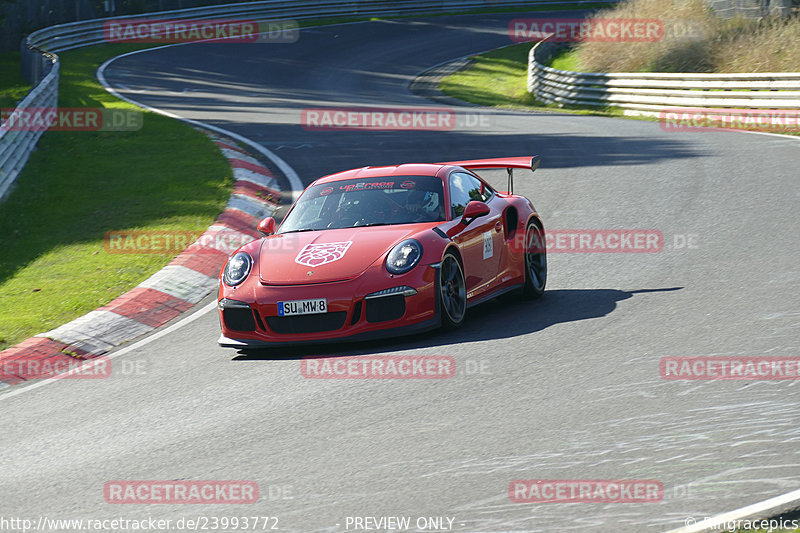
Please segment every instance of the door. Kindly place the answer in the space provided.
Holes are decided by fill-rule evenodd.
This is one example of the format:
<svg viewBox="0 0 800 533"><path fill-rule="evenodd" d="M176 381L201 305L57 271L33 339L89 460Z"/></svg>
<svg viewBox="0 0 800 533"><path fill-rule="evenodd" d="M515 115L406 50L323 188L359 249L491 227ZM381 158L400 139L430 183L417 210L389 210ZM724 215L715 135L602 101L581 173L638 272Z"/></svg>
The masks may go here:
<svg viewBox="0 0 800 533"><path fill-rule="evenodd" d="M491 288L498 274L500 253L503 245L502 213L492 206L494 196L492 190L482 181L468 173L455 171L449 177L450 207L454 221L460 219L469 201L484 201L490 208L490 214L475 219L453 238L461 250L464 262L464 271L468 299L479 295Z"/></svg>

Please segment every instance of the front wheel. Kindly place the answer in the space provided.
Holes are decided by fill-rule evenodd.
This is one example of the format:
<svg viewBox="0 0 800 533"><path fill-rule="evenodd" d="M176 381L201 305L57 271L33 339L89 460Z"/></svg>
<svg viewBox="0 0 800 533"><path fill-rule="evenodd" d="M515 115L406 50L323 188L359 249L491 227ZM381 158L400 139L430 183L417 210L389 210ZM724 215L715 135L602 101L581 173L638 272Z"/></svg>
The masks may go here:
<svg viewBox="0 0 800 533"><path fill-rule="evenodd" d="M459 262L455 255L447 252L443 258L439 272L439 298L442 321L442 326L446 329L455 329L461 326L464 320L466 309L466 286L463 271Z"/></svg>
<svg viewBox="0 0 800 533"><path fill-rule="evenodd" d="M543 230L532 219L527 225L525 237L525 282L522 294L525 299L535 299L540 297L544 293L547 276L547 268L545 239Z"/></svg>

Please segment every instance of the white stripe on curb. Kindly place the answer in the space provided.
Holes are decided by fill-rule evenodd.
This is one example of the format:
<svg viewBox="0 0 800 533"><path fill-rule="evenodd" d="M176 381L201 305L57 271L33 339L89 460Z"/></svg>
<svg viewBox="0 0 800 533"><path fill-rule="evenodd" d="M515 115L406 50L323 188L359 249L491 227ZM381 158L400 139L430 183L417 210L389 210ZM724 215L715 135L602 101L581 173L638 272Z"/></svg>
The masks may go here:
<svg viewBox="0 0 800 533"><path fill-rule="evenodd" d="M227 226L220 224L214 224L208 228L207 233L216 236L217 234L221 234L230 239L235 239L242 243L243 245L256 239L257 237L236 230Z"/></svg>
<svg viewBox="0 0 800 533"><path fill-rule="evenodd" d="M272 216L276 208L263 203L248 196L237 194L232 194L227 204L227 209L235 209L243 212L260 220L268 216Z"/></svg>
<svg viewBox="0 0 800 533"><path fill-rule="evenodd" d="M201 300L217 287L218 280L186 267L178 265L168 265L139 285L140 288L151 288L194 304Z"/></svg>
<svg viewBox="0 0 800 533"><path fill-rule="evenodd" d="M127 340L148 332L155 328L132 319L110 311L101 310L94 310L72 321L48 332L36 336L47 337L79 349L98 355L106 352L115 346Z"/></svg>
<svg viewBox="0 0 800 533"><path fill-rule="evenodd" d="M278 191L279 187L277 181L273 178L269 176L257 173L251 170L242 168L234 168L234 178L238 181L247 181L259 186Z"/></svg>
<svg viewBox="0 0 800 533"><path fill-rule="evenodd" d="M242 152L220 147L218 147L226 158L233 160L240 160L252 165L256 166L263 167L262 163L256 159Z"/></svg>

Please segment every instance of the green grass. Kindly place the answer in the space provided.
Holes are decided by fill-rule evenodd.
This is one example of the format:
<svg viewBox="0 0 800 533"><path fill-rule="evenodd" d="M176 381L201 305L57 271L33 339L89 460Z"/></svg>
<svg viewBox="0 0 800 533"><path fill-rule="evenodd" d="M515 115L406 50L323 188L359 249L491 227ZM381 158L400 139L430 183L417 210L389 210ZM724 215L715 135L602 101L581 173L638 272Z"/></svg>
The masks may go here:
<svg viewBox="0 0 800 533"><path fill-rule="evenodd" d="M552 58L548 65L556 69L568 71L581 71L578 55L573 48L566 48Z"/></svg>
<svg viewBox="0 0 800 533"><path fill-rule="evenodd" d="M521 108L544 111L556 110L582 114L620 116L622 111L606 108L583 108L576 106L560 107L539 102L527 92L527 59L532 43L522 43L504 47L487 53L472 57L473 63L466 69L455 73L441 80L439 88L444 94L482 106Z"/></svg>
<svg viewBox="0 0 800 533"><path fill-rule="evenodd" d="M445 94L477 104L489 106L500 106L533 104L535 100L526 92L527 56L532 44L524 43L505 47L471 58L473 62L469 68L442 79L439 87Z"/></svg>
<svg viewBox="0 0 800 533"><path fill-rule="evenodd" d="M24 98L31 88L30 84L27 83L22 76L20 66L20 52L5 52L0 54L0 108L13 108L18 102Z"/></svg>
<svg viewBox="0 0 800 533"><path fill-rule="evenodd" d="M109 254L103 248L103 235L110 230L166 230L203 232L224 207L233 187L232 169L213 143L203 134L178 121L152 113L144 113L142 130L127 132L45 132L10 195L0 205L0 300L4 304L0 319L0 350L64 323L102 305L135 286L169 262L170 255ZM63 53L59 102L60 107L99 107L132 110L136 108L109 95L95 79L95 70L104 60L138 47L127 45L105 45Z"/></svg>

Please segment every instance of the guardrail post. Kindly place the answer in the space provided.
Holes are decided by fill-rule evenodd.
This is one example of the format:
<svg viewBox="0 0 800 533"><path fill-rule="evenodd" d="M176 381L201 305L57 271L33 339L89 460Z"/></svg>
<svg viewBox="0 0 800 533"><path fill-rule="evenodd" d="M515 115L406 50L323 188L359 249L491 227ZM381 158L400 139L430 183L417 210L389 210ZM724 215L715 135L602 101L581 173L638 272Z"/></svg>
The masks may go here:
<svg viewBox="0 0 800 533"><path fill-rule="evenodd" d="M538 43L530 48L528 55L527 84L527 92L535 95L538 78L537 67L537 62L535 56L537 46L541 43Z"/></svg>
<svg viewBox="0 0 800 533"><path fill-rule="evenodd" d="M791 14L792 6L792 0L770 0L769 11L770 16L787 17Z"/></svg>

